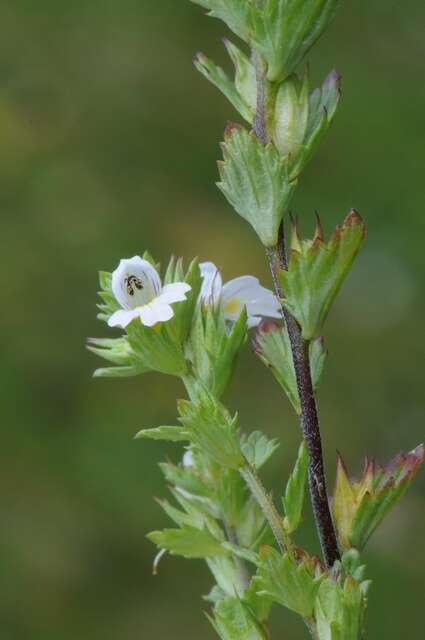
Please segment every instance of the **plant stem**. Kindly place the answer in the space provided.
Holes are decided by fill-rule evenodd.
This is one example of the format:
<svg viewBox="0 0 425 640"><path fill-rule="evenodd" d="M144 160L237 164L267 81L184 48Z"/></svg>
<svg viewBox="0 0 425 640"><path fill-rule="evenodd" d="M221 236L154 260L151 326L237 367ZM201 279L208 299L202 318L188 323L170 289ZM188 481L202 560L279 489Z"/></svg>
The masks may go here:
<svg viewBox="0 0 425 640"><path fill-rule="evenodd" d="M283 525L283 521L276 509L271 498L268 495L262 483L255 470L248 464L238 470L245 481L252 494L257 501L262 511L272 530L279 547L282 553L288 550L290 543L286 532Z"/></svg>
<svg viewBox="0 0 425 640"><path fill-rule="evenodd" d="M290 339L293 360L301 408L300 420L301 428L309 450L309 486L312 505L320 542L326 565L330 568L340 557L337 541L330 511L326 486L320 430L315 396L311 377L309 357L309 342L303 339L299 325L282 305L283 314ZM266 129L267 121L265 99L265 68L256 55L257 85L257 111L253 125L253 129L258 139L265 145L269 141ZM282 221L277 246L266 249L276 293L279 299L284 298L277 272L288 268L285 245L284 226Z"/></svg>

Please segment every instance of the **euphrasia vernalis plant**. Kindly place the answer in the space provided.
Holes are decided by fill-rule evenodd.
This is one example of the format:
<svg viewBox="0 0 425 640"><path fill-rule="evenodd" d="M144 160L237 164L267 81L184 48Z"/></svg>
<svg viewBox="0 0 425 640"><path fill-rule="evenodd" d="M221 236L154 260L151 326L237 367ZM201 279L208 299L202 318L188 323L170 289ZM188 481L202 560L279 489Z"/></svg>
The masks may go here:
<svg viewBox="0 0 425 640"><path fill-rule="evenodd" d="M234 78L201 53L195 59L196 68L227 97L246 124L228 124L223 137L219 187L235 211L251 225L264 247L271 270L274 292L264 288L254 276L242 276L223 284L222 275L213 263L192 261L186 269L181 260L172 259L161 278L159 266L148 253L121 261L113 273L100 273L100 319L121 330L120 337L90 340L90 349L113 365L96 371L97 376L132 376L155 370L181 378L188 397L178 402L177 424L142 430L136 437L182 442L181 462L160 464L173 499L159 502L173 523L169 528L148 534L159 550L155 565L164 553L205 560L215 583L206 599L211 604L210 620L222 640L264 640L270 637L268 621L272 605L284 606L302 617L311 636L319 640L358 640L362 638L369 586L362 554L368 539L410 483L424 457L423 445L383 466L367 459L361 480L350 478L342 460L338 458L336 484L332 500L328 497L315 395L327 359L322 334L326 317L364 239L366 230L359 214L352 209L327 241L318 218L312 239L301 238L296 222L288 218L290 201L302 173L335 116L340 98L340 77L332 70L320 87L311 89L308 72L299 67L335 14L339 0L193 0L216 18L221 18L242 43L225 42L234 70ZM286 394L300 422L302 441L280 505L276 505L260 480L260 471L279 445L259 431L249 432L220 400L231 380L238 354L249 339ZM323 557L318 558L296 545L295 535L301 522L306 484L309 490Z"/></svg>

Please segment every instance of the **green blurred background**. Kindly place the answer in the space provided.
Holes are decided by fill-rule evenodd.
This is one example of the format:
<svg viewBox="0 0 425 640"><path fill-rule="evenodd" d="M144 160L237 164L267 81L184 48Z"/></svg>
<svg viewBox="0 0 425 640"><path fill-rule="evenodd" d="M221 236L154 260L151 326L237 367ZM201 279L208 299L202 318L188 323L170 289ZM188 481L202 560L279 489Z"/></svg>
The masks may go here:
<svg viewBox="0 0 425 640"><path fill-rule="evenodd" d="M165 493L156 462L167 457L179 460L179 447L131 440L139 428L174 422L176 398L184 393L175 380L154 374L131 380L93 380L90 375L99 362L83 348L86 336L107 336L109 330L96 320L97 269L112 270L119 259L149 249L164 262L171 253L216 261L226 279L249 272L269 282L263 253L248 225L232 213L214 185L219 144L226 119L238 119L229 104L192 68L191 57L200 49L227 65L221 41L225 26L202 15L201 9L183 0L37 0L3 0L0 7L0 179L3 312L1 316L1 404L2 410L0 562L0 637L5 640L106 640L155 637L161 640L215 638L204 616L206 605L200 597L212 584L202 563L165 558L158 577L150 575L154 549L144 534L167 523L151 496ZM319 209L327 233L354 205L367 219L369 234L364 250L331 315L325 332L330 355L319 398L330 483L333 479L336 447L342 451L351 467L358 471L365 451L384 461L401 448L410 449L424 437L425 399L423 384L425 302L424 214L425 12L422 1L361 0L344 3L334 24L310 57L312 77L317 83L333 65L343 76L344 102L321 151L306 171L293 204L306 233L312 230L314 209ZM424 473L374 538L367 552L368 571L375 583L370 600L367 638L422 637L425 557ZM260 428L283 441L265 480L279 492L299 441L298 426L277 385L247 348L227 400L248 428ZM304 639L305 632L295 615L275 610L273 638ZM301 533L303 541L317 550L310 518Z"/></svg>

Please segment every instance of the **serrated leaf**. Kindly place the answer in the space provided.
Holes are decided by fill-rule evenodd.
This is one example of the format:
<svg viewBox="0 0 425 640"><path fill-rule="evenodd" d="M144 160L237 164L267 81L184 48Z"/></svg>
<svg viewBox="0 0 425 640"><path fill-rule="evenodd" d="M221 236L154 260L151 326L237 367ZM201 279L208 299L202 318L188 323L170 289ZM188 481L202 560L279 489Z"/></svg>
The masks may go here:
<svg viewBox="0 0 425 640"><path fill-rule="evenodd" d="M235 125L230 125L225 132L225 140L222 147L224 161L218 163L221 180L218 186L237 213L250 223L265 246L274 246L277 241L278 231L283 215L283 210L287 207L295 187L295 181L291 181L289 177L287 160L281 158L273 144L263 145L256 137L254 133L250 133L242 127Z"/></svg>
<svg viewBox="0 0 425 640"><path fill-rule="evenodd" d="M279 277L284 295L283 303L287 310L296 318L302 329L303 339L308 340L319 336L330 308L359 250L365 235L365 229L363 221L357 212L351 211L346 218L343 224L336 229L329 242L324 242L317 230L313 241L301 241L297 238L298 247L290 249L288 269L279 271Z"/></svg>
<svg viewBox="0 0 425 640"><path fill-rule="evenodd" d="M282 555L271 547L266 547L261 551L260 558L261 562L258 574L258 582L261 594L265 594L275 602L284 606L306 618L312 617L316 595L321 582L326 576L319 571L314 559L307 556L298 561L288 553Z"/></svg>
<svg viewBox="0 0 425 640"><path fill-rule="evenodd" d="M267 78L273 82L278 82L283 80L294 71L310 49L327 27L334 16L339 0L264 0L260 3L252 3L252 45L266 60L268 69Z"/></svg>
<svg viewBox="0 0 425 640"><path fill-rule="evenodd" d="M179 555L188 558L204 558L214 556L225 556L231 553L218 542L207 529L201 530L191 527L183 527L179 529L167 529L151 532L147 537L161 549L166 549L173 555Z"/></svg>
<svg viewBox="0 0 425 640"><path fill-rule="evenodd" d="M248 42L249 39L252 3L252 0L190 0L208 10L208 15L219 19L226 23L231 30L242 39Z"/></svg>
<svg viewBox="0 0 425 640"><path fill-rule="evenodd" d="M259 431L255 431L242 439L241 444L243 453L251 466L258 470L267 462L280 445L276 439L269 439L266 435Z"/></svg>
<svg viewBox="0 0 425 640"><path fill-rule="evenodd" d="M135 439L145 439L162 440L175 442L188 441L189 439L188 433L180 426L159 426L159 427L147 429L142 429L135 435Z"/></svg>
<svg viewBox="0 0 425 640"><path fill-rule="evenodd" d="M308 449L304 440L299 447L297 460L295 466L286 486L285 495L283 499L283 504L285 512L285 527L288 533L291 533L297 529L301 521L304 502L305 490L307 480L309 459Z"/></svg>
<svg viewBox="0 0 425 640"><path fill-rule="evenodd" d="M189 432L192 442L222 466L237 469L245 463L241 450L236 428L237 416L231 417L225 407L204 387L202 392L196 401L190 401L180 400L179 405L180 421L185 429Z"/></svg>

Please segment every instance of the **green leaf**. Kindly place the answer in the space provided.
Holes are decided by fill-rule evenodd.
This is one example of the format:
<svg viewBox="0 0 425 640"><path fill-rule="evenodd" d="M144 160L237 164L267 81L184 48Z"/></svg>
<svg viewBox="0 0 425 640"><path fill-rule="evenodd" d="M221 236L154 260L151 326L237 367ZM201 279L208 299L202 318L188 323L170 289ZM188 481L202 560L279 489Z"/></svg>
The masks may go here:
<svg viewBox="0 0 425 640"><path fill-rule="evenodd" d="M342 585L331 578L324 580L320 586L316 600L315 615L319 640L359 640L362 630L365 606L365 601L360 586L350 575Z"/></svg>
<svg viewBox="0 0 425 640"><path fill-rule="evenodd" d="M252 4L252 45L266 60L268 68L267 79L273 82L280 82L293 72L313 45L322 34L334 16L339 0L264 0L260 3L245 3L248 5Z"/></svg>
<svg viewBox="0 0 425 640"><path fill-rule="evenodd" d="M280 270L279 277L284 295L283 304L296 319L301 326L304 339L311 340L319 335L331 306L359 250L365 235L364 223L358 213L353 210L346 217L343 224L337 227L329 242L323 242L320 225L316 229L316 233L313 241L301 241L295 231L292 246L289 255L288 271Z"/></svg>
<svg viewBox="0 0 425 640"><path fill-rule="evenodd" d="M227 39L224 39L224 43L235 68L235 86L239 94L248 107L251 119L247 121L251 123L255 115L257 107L257 82L255 66L244 52L240 50L237 46Z"/></svg>
<svg viewBox="0 0 425 640"><path fill-rule="evenodd" d="M245 461L241 451L239 440L236 429L237 416L231 417L227 410L205 387L197 401L179 401L180 420L184 428L189 432L192 442L222 466L236 469L244 465Z"/></svg>
<svg viewBox="0 0 425 640"><path fill-rule="evenodd" d="M236 367L238 356L246 340L248 330L246 308L242 311L236 322L229 328L225 320L223 305L207 306L200 304L196 309L190 337L190 342L187 346L186 353L192 363L193 375L217 397L221 396L229 384ZM186 382L195 389L197 384L186 378Z"/></svg>
<svg viewBox="0 0 425 640"><path fill-rule="evenodd" d="M222 640L267 640L268 635L260 623L255 617L249 607L239 599L234 597L229 597L217 603L214 612L214 618L211 622Z"/></svg>
<svg viewBox="0 0 425 640"><path fill-rule="evenodd" d="M261 562L258 574L260 593L268 596L275 602L284 606L306 618L311 618L313 613L315 598L321 582L325 576L317 560L306 555L298 560L288 553L282 555L271 547L264 547L261 552Z"/></svg>
<svg viewBox="0 0 425 640"><path fill-rule="evenodd" d="M96 355L118 366L97 369L94 373L94 377L131 377L145 373L148 369L132 348L126 336L119 337L121 338L107 339L88 338L88 342L87 349Z"/></svg>
<svg viewBox="0 0 425 640"><path fill-rule="evenodd" d="M288 172L288 164L286 159L282 159L273 144L263 145L256 137L254 133L250 133L242 127L232 124L227 127L225 133L225 140L222 147L224 161L218 163L221 180L218 186L237 213L250 223L265 246L274 246L277 241L278 231L283 215L283 211L288 205L295 187L295 181L290 180Z"/></svg>
<svg viewBox="0 0 425 640"><path fill-rule="evenodd" d="M243 98L234 82L229 77L222 68L218 66L210 59L202 53L198 53L194 60L195 68L214 85L220 90L233 106L247 122L252 123L254 114L249 104Z"/></svg>
<svg viewBox="0 0 425 640"><path fill-rule="evenodd" d="M406 491L425 458L425 445L421 445L407 453L401 453L388 463L381 467L372 459L366 459L363 474L360 481L350 477L340 456L338 458L336 482L332 506L334 520L341 546L346 550L352 547L362 550L370 537L382 521L388 512Z"/></svg>
<svg viewBox="0 0 425 640"><path fill-rule="evenodd" d="M271 371L277 381L284 390L296 413L300 414L301 409L299 399L290 341L286 328L273 320L266 319L261 322L257 329L253 342L254 351ZM322 375L326 358L326 351L324 347L323 339L320 337L310 342L309 348L310 364L313 386L316 391Z"/></svg>
<svg viewBox="0 0 425 640"><path fill-rule="evenodd" d="M251 15L252 9L252 0L191 0L195 3L208 10L208 15L219 19L226 23L229 28L245 42L249 41Z"/></svg>
<svg viewBox="0 0 425 640"><path fill-rule="evenodd" d="M287 532L291 533L297 529L301 521L304 502L305 490L308 472L309 456L306 443L303 441L299 448L297 460L295 466L286 486L285 495L283 499L283 504L286 516L284 522Z"/></svg>
<svg viewBox="0 0 425 640"><path fill-rule="evenodd" d="M159 426L159 427L141 430L135 435L135 439L145 439L162 440L175 442L188 441L189 437L188 433L180 426Z"/></svg>
<svg viewBox="0 0 425 640"><path fill-rule="evenodd" d="M241 443L243 454L250 464L252 466L258 471L270 458L280 445L276 439L269 439L266 435L259 431L255 431L242 439Z"/></svg>
<svg viewBox="0 0 425 640"><path fill-rule="evenodd" d="M167 482L177 487L179 487L192 494L200 496L210 496L210 489L205 484L195 471L190 468L186 468L169 463L160 463L159 466Z"/></svg>
<svg viewBox="0 0 425 640"><path fill-rule="evenodd" d="M188 558L204 558L214 556L225 556L231 553L220 544L207 529L201 530L191 527L183 527L180 529L167 529L151 532L147 537L161 549L166 549L173 555L179 555Z"/></svg>

